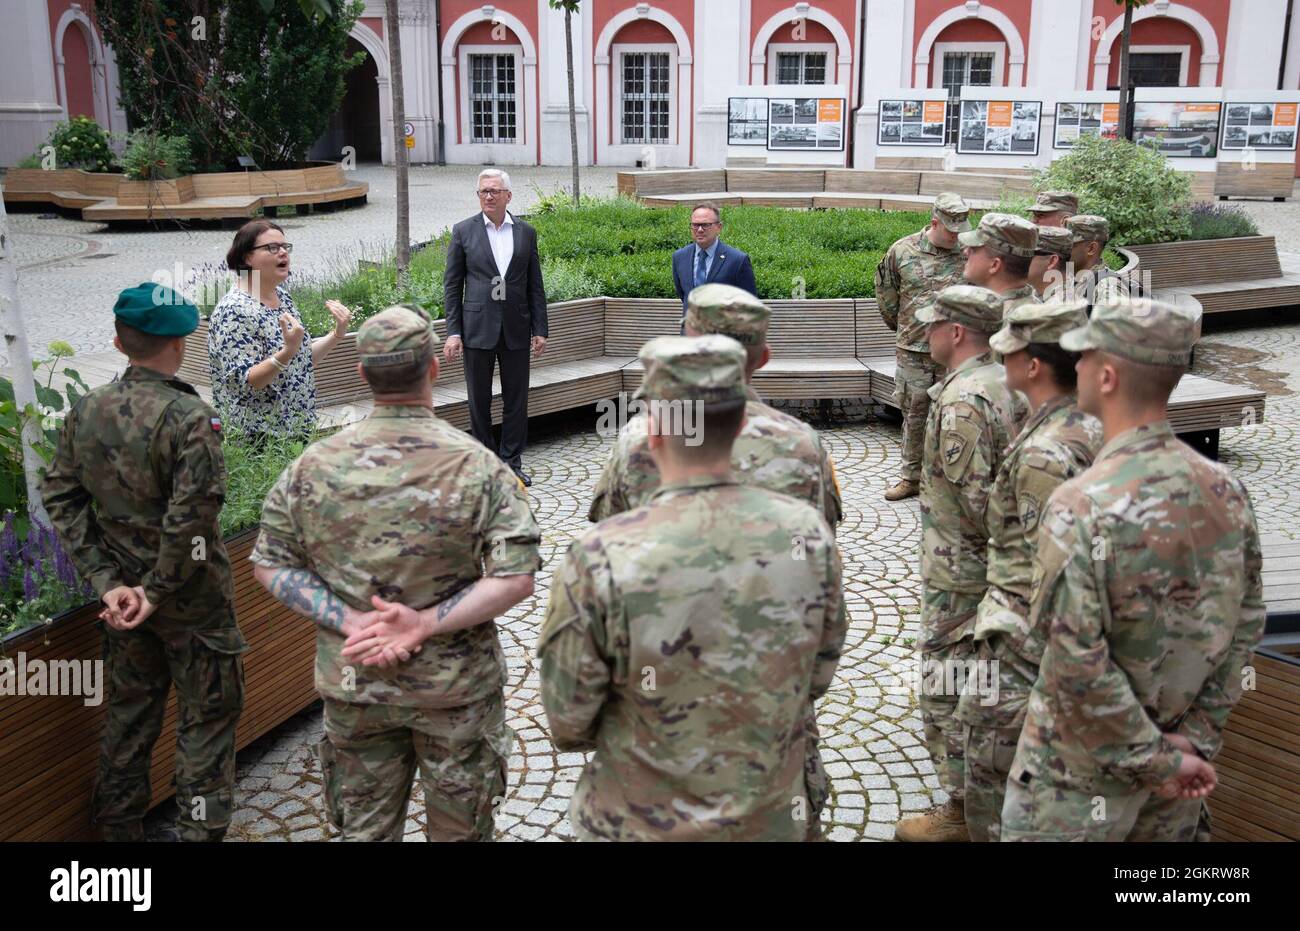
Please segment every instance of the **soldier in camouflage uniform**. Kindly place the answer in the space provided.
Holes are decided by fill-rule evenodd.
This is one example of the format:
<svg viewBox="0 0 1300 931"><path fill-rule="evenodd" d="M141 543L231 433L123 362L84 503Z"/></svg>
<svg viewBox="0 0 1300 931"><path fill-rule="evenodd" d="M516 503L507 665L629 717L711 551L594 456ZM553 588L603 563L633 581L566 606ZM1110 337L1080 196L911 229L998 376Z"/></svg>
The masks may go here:
<svg viewBox="0 0 1300 931"><path fill-rule="evenodd" d="M744 422L732 448L732 476L743 484L752 484L806 501L822 512L833 531L842 517L842 507L833 465L815 428L762 402L752 387L752 374L771 359L766 339L771 311L757 298L737 287L710 283L691 290L684 325L687 336L720 334L732 337L745 346L747 399ZM587 519L596 522L646 503L660 485L659 471L647 443L647 417L642 412L631 419L619 433L595 491ZM815 710L810 707L807 723L807 775L810 802L809 833L819 839L821 813L830 788L821 757Z"/></svg>
<svg viewBox="0 0 1300 931"><path fill-rule="evenodd" d="M746 348L747 416L733 447L732 474L742 483L753 484L805 500L821 511L833 528L842 519L842 506L833 464L815 428L762 402L751 386L753 374L770 360L771 354L766 340L771 311L757 298L739 288L722 284L707 284L691 290L684 325L688 337L717 333L733 337ZM647 447L645 413L638 413L620 431L595 490L587 519L595 523L644 504L660 485L658 469Z"/></svg>
<svg viewBox="0 0 1300 931"><path fill-rule="evenodd" d="M1039 226L1038 241L1034 257L1031 261L1028 282L1045 302L1064 300L1066 274L1072 258L1073 240L1069 231L1063 228Z"/></svg>
<svg viewBox="0 0 1300 931"><path fill-rule="evenodd" d="M680 436L663 435L669 416L662 408L651 411L650 446L664 481L648 503L598 524L572 543L554 580L538 647L544 705L555 746L562 751L593 751L570 805L570 820L579 839L636 840L803 840L809 835L805 740L808 703L828 691L847 630L839 557L830 526L812 506L785 495L735 481L730 472L731 448L745 410L744 349L728 336L660 337L643 346L644 380L638 395L658 404L693 403L703 405L704 441L693 448Z"/></svg>
<svg viewBox="0 0 1300 931"><path fill-rule="evenodd" d="M1066 225L1072 237L1072 264L1074 275L1070 285L1074 293L1067 295L1071 300L1084 300L1089 306L1089 313L1095 304L1131 296L1128 280L1117 275L1104 263L1104 250L1109 238L1109 225L1106 218L1096 215L1079 215L1071 218Z"/></svg>
<svg viewBox="0 0 1300 931"><path fill-rule="evenodd" d="M930 356L926 328L915 320L916 310L931 303L938 292L961 281L964 258L957 244L957 235L971 230L968 205L957 194L945 193L936 196L930 226L895 243L880 261L875 276L875 288L880 314L889 328L897 332L895 396L903 418L902 464L899 481L884 493L887 501L903 500L918 494L921 470L921 449L929 403L928 389L943 376L943 369Z"/></svg>
<svg viewBox="0 0 1300 931"><path fill-rule="evenodd" d="M961 284L941 291L934 304L918 312L918 319L930 326L931 353L949 370L946 378L931 389L932 402L926 431L921 496L922 537L920 559L923 586L918 650L923 682L919 702L930 755L949 801L933 810L899 823L895 837L907 841L968 841L964 817L964 734L954 715L959 695L942 686L933 686L933 671L952 668L974 658L973 634L976 609L986 589L987 501L1005 450L1027 416L1025 400L1006 386L1003 367L995 362L987 340L1001 326L1002 301L990 290Z"/></svg>
<svg viewBox="0 0 1300 931"><path fill-rule="evenodd" d="M1061 347L1084 354L1078 366L1079 408L1101 418L1106 440L1090 470L1056 489L1042 518L1029 623L1050 633L1011 772L1002 814L1002 840L1193 840L1203 798L1216 784L1211 760L1220 749L1223 727L1242 690L1242 671L1263 633L1262 559L1255 519L1245 487L1230 471L1177 440L1166 417L1167 399L1188 365L1199 327L1199 314L1148 300L1100 303L1088 324L1061 336Z"/></svg>
<svg viewBox="0 0 1300 931"><path fill-rule="evenodd" d="M1010 214L988 213L982 217L978 228L958 236L966 260L962 273L967 283L995 291L1003 302L1004 312L1026 303L1039 303L1041 298L1027 280L1038 246L1038 228L1022 218Z"/></svg>
<svg viewBox="0 0 1300 931"><path fill-rule="evenodd" d="M511 732L504 720L503 685L506 668L493 619L532 593L540 536L521 485L505 464L475 440L434 416L431 386L436 379L438 339L423 312L392 306L364 323L356 339L361 368L376 400L370 417L315 443L283 472L265 499L259 539L251 556L258 578L282 603L318 623L315 684L324 699L325 738L318 746L328 818L347 840L402 840L413 777L420 772L430 840L492 840L494 802L504 796Z"/></svg>
<svg viewBox="0 0 1300 931"><path fill-rule="evenodd" d="M1038 193L1034 204L1027 209L1034 215L1034 222L1041 227L1065 227L1067 220L1079 212L1079 199L1076 193L1065 191L1046 191Z"/></svg>
<svg viewBox="0 0 1300 931"><path fill-rule="evenodd" d="M1034 412L1006 452L989 497L986 522L990 536L987 553L987 589L977 609L974 634L979 660L989 673L983 693L968 689L959 699L957 719L966 726L965 761L966 822L973 841L998 841L1005 786L1023 722L1028 693L1035 680L1048 631L1029 627L1029 600L1040 514L1055 488L1088 468L1101 444L1101 423L1076 409L1075 389L1077 356L1058 347L1060 335L1087 320L1085 306L1080 302L1022 306L1007 314L1002 329L991 338L989 347L1002 355L1008 388L1026 395Z"/></svg>
<svg viewBox="0 0 1300 931"><path fill-rule="evenodd" d="M178 809L176 832L182 841L221 840L232 816L236 725L244 700L242 654L246 647L235 621L231 568L217 523L227 487L219 418L190 385L175 378L185 352L184 336L198 327L198 308L169 289L148 282L122 292L115 307L116 346L130 361L122 378L81 398L66 417L42 490L51 522L81 575L102 598L109 702L92 810L106 841L142 841L142 823L151 795L149 772L153 747L161 731L169 686L175 683L178 709L175 796Z"/></svg>

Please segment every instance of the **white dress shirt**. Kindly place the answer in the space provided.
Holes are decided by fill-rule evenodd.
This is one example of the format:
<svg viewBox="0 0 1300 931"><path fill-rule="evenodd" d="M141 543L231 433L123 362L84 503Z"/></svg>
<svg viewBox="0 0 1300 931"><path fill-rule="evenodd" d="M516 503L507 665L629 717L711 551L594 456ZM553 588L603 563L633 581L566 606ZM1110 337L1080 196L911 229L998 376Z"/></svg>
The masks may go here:
<svg viewBox="0 0 1300 931"><path fill-rule="evenodd" d="M500 227L496 228L485 212L483 216L488 238L500 276L504 280L514 253L513 234L513 219L508 210Z"/></svg>

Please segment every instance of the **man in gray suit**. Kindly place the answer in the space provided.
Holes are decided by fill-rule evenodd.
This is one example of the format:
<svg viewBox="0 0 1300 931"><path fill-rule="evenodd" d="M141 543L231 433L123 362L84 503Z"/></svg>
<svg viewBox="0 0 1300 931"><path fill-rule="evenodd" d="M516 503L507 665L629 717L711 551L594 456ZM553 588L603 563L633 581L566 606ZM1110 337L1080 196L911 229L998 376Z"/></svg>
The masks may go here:
<svg viewBox="0 0 1300 931"><path fill-rule="evenodd" d="M509 176L503 171L487 168L479 174L478 190L481 212L453 226L444 279L444 303L448 334L443 353L448 363L463 353L472 435L490 449L494 448L525 485L531 485L531 477L523 471L521 458L527 435L527 402L531 348L532 356L541 357L548 337L547 309L536 232L531 226L511 216L506 209L512 197ZM503 414L500 445L493 444L491 414L493 370L499 359Z"/></svg>

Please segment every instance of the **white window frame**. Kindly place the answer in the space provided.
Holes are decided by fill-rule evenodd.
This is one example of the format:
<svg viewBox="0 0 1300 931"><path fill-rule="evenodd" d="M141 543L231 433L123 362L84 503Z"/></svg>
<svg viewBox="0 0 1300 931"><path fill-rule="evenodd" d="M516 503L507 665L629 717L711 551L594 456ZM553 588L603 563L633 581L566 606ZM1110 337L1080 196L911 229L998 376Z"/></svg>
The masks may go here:
<svg viewBox="0 0 1300 931"><path fill-rule="evenodd" d="M1184 44L1182 45L1130 45L1130 54L1137 53L1178 53L1180 57L1180 87L1188 87L1189 66L1191 50L1190 45Z"/></svg>
<svg viewBox="0 0 1300 931"><path fill-rule="evenodd" d="M943 71L946 54L993 54L992 79L992 87L1005 87L1006 42L935 42L931 56L931 89L943 89Z"/></svg>
<svg viewBox="0 0 1300 931"><path fill-rule="evenodd" d="M820 43L794 42L792 43L771 43L767 46L766 83L770 85L777 85L778 69L777 53L797 52L802 53L824 53L826 58L825 78L822 85L835 85L838 71L838 46L834 43Z"/></svg>
<svg viewBox="0 0 1300 931"><path fill-rule="evenodd" d="M523 62L524 57L522 45L493 44L489 45L469 45L461 44L458 48L458 61L460 109L460 144L468 146L525 146L527 135L525 127L526 111L526 102ZM512 142L476 142L473 138L473 121L470 94L471 77L468 58L472 54L512 55L514 59L516 95L516 140Z"/></svg>
<svg viewBox="0 0 1300 931"><path fill-rule="evenodd" d="M678 144L678 122L680 118L678 91L678 49L676 43L638 44L612 44L610 48L611 98L611 145L634 148L644 146L674 146ZM667 53L669 57L669 75L670 83L668 95L669 111L668 127L670 136L665 142L625 143L622 138L623 120L623 95L622 90L623 54Z"/></svg>

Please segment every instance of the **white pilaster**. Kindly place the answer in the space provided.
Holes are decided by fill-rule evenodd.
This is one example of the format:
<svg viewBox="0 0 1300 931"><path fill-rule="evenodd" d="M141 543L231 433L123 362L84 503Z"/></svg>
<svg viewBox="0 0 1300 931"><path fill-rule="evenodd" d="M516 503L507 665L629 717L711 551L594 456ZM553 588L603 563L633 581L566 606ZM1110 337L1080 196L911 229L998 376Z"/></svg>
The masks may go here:
<svg viewBox="0 0 1300 931"><path fill-rule="evenodd" d="M1224 70L1222 84L1223 88L1264 89L1277 87L1283 40L1283 28L1287 4L1286 0L1252 0L1248 3L1232 2L1224 51Z"/></svg>
<svg viewBox="0 0 1300 931"><path fill-rule="evenodd" d="M567 67L564 15L563 11L551 9L547 0L537 0L539 28L539 65L544 71L539 75L542 110L542 163L548 165L572 165L568 100ZM590 140L589 109L586 103L591 63L589 43L583 42L590 29L585 21L591 19L580 12L573 15L571 25L574 49L574 79L579 165L590 165Z"/></svg>
<svg viewBox="0 0 1300 931"><path fill-rule="evenodd" d="M25 157L37 152L63 114L56 95L54 60L46 0L11 0L5 4L4 28L0 30L0 166L12 166Z"/></svg>

